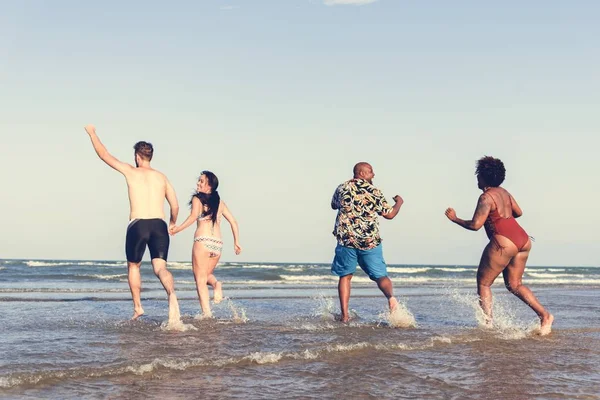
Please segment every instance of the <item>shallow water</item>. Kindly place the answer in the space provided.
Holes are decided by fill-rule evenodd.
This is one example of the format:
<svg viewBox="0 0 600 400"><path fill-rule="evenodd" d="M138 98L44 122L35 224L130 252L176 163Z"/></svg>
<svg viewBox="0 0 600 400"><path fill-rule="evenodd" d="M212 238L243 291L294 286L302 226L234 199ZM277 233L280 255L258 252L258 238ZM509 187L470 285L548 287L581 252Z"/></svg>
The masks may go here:
<svg viewBox="0 0 600 400"><path fill-rule="evenodd" d="M0 342L0 396L6 398L336 398L495 398L512 399L535 398L600 399L600 324L598 320L599 286L587 282L599 280L600 269L564 267L529 268L527 272L578 275L584 277L523 278L556 319L552 335L536 336L537 316L499 284L494 286L496 326L491 330L478 326L473 266L391 266L396 293L408 312L414 315L416 327L395 329L387 318L385 299L363 275L357 275L350 304L354 318L348 325L334 321L338 306L335 282L329 278L327 266L278 264L262 265L224 264L216 270L229 300L213 306L214 319L197 320L199 308L188 264L175 264L174 272L184 323L194 328L183 332L165 330L163 324L167 318L166 297L149 266L144 265L142 302L146 313L139 321L128 321L132 310L123 262L4 261L0 265L0 311L3 327ZM285 280L280 277L296 275L304 279ZM547 279L555 279L560 283L548 284ZM419 280L402 280L405 275Z"/></svg>

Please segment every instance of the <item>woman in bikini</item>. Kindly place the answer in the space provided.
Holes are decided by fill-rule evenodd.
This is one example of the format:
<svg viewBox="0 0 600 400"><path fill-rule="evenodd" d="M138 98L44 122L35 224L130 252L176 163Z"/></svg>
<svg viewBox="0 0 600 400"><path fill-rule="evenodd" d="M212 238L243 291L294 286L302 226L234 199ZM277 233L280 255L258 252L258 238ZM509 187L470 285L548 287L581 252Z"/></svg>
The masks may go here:
<svg viewBox="0 0 600 400"><path fill-rule="evenodd" d="M223 244L221 237L220 223L223 216L230 223L234 240L234 250L236 255L242 251L238 239L239 235L237 222L224 202L220 200L217 190L219 182L215 174L209 171L203 171L197 183L197 193L193 195L190 201L191 209L190 215L182 224L171 229L171 234L173 235L185 229L195 221L197 222L192 253L192 266L203 317L211 317L212 313L210 309L208 285L213 287L215 304L223 299L221 282L217 281L213 273L220 258Z"/></svg>
<svg viewBox="0 0 600 400"><path fill-rule="evenodd" d="M551 328L554 318L539 302L530 289L522 284L522 278L532 245L529 237L515 219L522 215L522 210L509 192L500 187L505 178L505 168L501 160L487 156L478 160L476 171L478 186L484 193L480 196L472 220L463 220L457 217L454 209L448 208L445 212L448 219L466 229L477 231L484 225L488 237L490 241L484 250L479 265L477 275L477 288L481 307L486 317L486 323L492 323L492 295L491 286L498 275L502 272L506 288L529 306L539 316L541 324L540 334L545 335L551 332Z"/></svg>

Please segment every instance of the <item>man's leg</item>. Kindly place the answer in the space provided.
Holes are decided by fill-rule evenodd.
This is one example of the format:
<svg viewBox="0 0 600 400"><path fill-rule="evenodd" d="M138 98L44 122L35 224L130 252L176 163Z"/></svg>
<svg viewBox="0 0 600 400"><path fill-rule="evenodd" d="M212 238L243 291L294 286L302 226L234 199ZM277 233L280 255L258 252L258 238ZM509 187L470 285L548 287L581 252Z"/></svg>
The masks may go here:
<svg viewBox="0 0 600 400"><path fill-rule="evenodd" d="M156 276L158 277L166 292L168 297L169 313L168 321L169 325L180 323L180 311L174 287L174 283L172 275L168 270L166 266L170 241L170 239L166 223L160 219L152 219L147 222L149 234L148 247L150 252L153 269Z"/></svg>
<svg viewBox="0 0 600 400"><path fill-rule="evenodd" d="M388 301L389 307L391 312L397 306L398 302L393 295L393 285L387 274L387 267L383 257L382 245L381 244L372 249L359 251L358 262L361 267L369 277L377 283L378 287L385 296Z"/></svg>
<svg viewBox="0 0 600 400"><path fill-rule="evenodd" d="M392 281L387 276L376 279L376 282L379 288L388 300L390 310L392 311L396 307L398 303L397 299L393 295L393 288Z"/></svg>
<svg viewBox="0 0 600 400"><path fill-rule="evenodd" d="M166 268L166 261L161 258L153 258L152 262L154 273L158 277L166 292L168 297L169 311L169 324L174 323L178 323L180 320L180 312L178 302L174 288L174 283L172 275Z"/></svg>
<svg viewBox="0 0 600 400"><path fill-rule="evenodd" d="M140 268L141 262L136 263L128 261L128 281L130 289L132 296L134 308L134 312L132 320L136 320L145 313L141 305L141 283Z"/></svg>
<svg viewBox="0 0 600 400"><path fill-rule="evenodd" d="M132 319L135 320L145 313L141 305L140 291L141 293L141 282L140 267L146 246L146 238L144 234L144 221L136 219L130 222L127 229L125 246L128 268L128 281L134 305L134 313Z"/></svg>
<svg viewBox="0 0 600 400"><path fill-rule="evenodd" d="M351 289L351 280L353 275L349 274L340 278L338 284L338 292L340 301L341 311L341 322L349 322L349 301Z"/></svg>
<svg viewBox="0 0 600 400"><path fill-rule="evenodd" d="M338 244L335 249L335 256L332 263L331 272L339 277L338 288L338 293L340 301L341 311L341 322L349 322L349 302L351 287L351 279L356 269L357 261L357 250L353 248L349 248Z"/></svg>

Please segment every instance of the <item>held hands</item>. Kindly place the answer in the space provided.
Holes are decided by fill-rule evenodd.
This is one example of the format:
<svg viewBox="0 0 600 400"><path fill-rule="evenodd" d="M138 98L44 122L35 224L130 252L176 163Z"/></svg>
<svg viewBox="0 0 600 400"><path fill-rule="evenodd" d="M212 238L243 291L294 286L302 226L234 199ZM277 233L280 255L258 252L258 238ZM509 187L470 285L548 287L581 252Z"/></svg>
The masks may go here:
<svg viewBox="0 0 600 400"><path fill-rule="evenodd" d="M180 231L179 227L178 227L174 224L170 224L169 229L169 233L172 237L173 236Z"/></svg>
<svg viewBox="0 0 600 400"><path fill-rule="evenodd" d="M237 243L235 243L234 246L234 250L236 255L239 255L241 253L242 249L242 247Z"/></svg>
<svg viewBox="0 0 600 400"><path fill-rule="evenodd" d="M450 221L456 221L457 217L455 210L452 208L447 208L445 212L445 214Z"/></svg>
<svg viewBox="0 0 600 400"><path fill-rule="evenodd" d="M95 134L95 126L91 124L89 124L84 127L84 128L86 132L90 135Z"/></svg>

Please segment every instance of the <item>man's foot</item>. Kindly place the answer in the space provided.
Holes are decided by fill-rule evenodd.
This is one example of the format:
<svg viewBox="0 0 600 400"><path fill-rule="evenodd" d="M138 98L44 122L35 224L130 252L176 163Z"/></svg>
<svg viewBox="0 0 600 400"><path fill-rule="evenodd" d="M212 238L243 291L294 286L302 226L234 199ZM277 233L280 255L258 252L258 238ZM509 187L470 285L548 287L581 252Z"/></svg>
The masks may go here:
<svg viewBox="0 0 600 400"><path fill-rule="evenodd" d="M394 312L397 307L399 303L397 299L394 297L390 297L388 301L389 301L390 314Z"/></svg>
<svg viewBox="0 0 600 400"><path fill-rule="evenodd" d="M355 315L352 316L353 318L350 318L350 313L346 314L342 313L340 314L335 314L333 315L333 319L336 321L342 322L345 324L347 324L352 319L355 317L357 316Z"/></svg>
<svg viewBox="0 0 600 400"><path fill-rule="evenodd" d="M548 313L548 315L539 319L541 319L540 335L543 336L547 335L551 333L551 330L554 319L553 315Z"/></svg>
<svg viewBox="0 0 600 400"><path fill-rule="evenodd" d="M171 293L168 298L169 309L169 313L168 320L170 325L175 324L180 322L180 311L178 301L176 296L175 293Z"/></svg>
<svg viewBox="0 0 600 400"><path fill-rule="evenodd" d="M138 308L134 308L134 313L132 318L130 319L132 320L136 320L144 314L144 310L140 307Z"/></svg>
<svg viewBox="0 0 600 400"><path fill-rule="evenodd" d="M216 304L220 303L223 299L222 287L222 283L219 281L217 281L214 288L214 295L213 299L215 304Z"/></svg>

